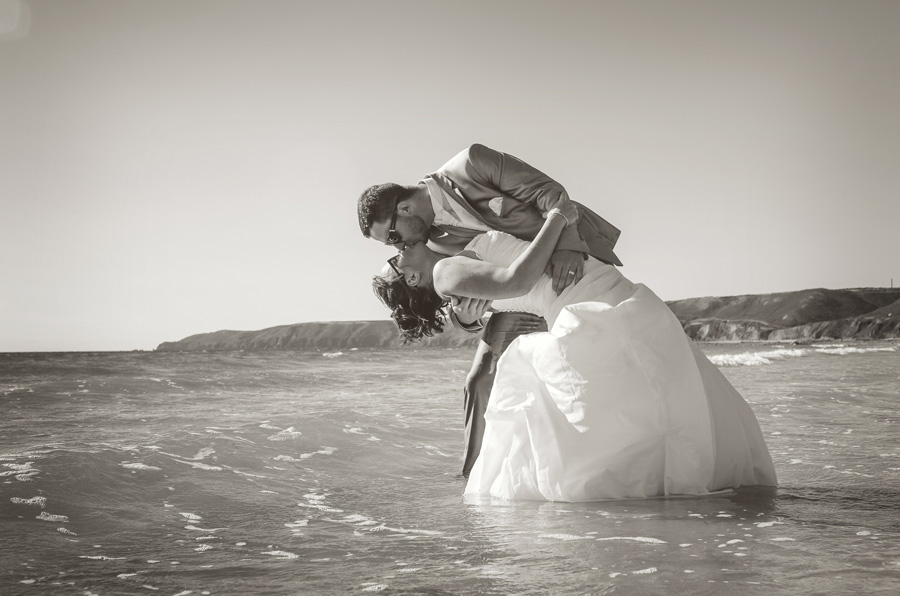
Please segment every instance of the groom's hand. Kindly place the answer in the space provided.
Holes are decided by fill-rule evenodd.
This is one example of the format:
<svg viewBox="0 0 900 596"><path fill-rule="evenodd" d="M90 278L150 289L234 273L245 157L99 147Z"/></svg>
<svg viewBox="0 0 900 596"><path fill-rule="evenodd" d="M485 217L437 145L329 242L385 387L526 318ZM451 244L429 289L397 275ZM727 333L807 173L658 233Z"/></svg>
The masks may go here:
<svg viewBox="0 0 900 596"><path fill-rule="evenodd" d="M459 322L467 326L481 319L491 304L490 300L483 299L465 298L452 297L451 302L452 308Z"/></svg>
<svg viewBox="0 0 900 596"><path fill-rule="evenodd" d="M552 278L554 291L558 295L570 285L574 284L582 279L584 271L584 263L585 257L583 252L566 249L561 249L555 251L551 257L546 273Z"/></svg>

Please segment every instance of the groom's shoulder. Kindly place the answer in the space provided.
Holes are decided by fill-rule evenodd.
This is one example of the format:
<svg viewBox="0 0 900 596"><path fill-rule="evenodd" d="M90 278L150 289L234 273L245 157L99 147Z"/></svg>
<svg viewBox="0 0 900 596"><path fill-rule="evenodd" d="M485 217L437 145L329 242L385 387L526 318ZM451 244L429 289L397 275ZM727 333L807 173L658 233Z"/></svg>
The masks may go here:
<svg viewBox="0 0 900 596"><path fill-rule="evenodd" d="M480 169L487 163L491 161L491 156L497 152L480 143L473 143L459 152L438 169L437 173L444 174L452 179L458 176L466 177L471 175L473 169Z"/></svg>

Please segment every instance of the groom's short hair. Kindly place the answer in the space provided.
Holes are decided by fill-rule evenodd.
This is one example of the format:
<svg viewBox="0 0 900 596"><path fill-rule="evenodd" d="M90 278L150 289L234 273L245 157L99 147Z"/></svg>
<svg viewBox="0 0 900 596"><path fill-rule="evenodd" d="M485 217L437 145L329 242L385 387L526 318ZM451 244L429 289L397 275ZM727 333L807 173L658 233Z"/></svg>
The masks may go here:
<svg viewBox="0 0 900 596"><path fill-rule="evenodd" d="M416 186L410 187L392 183L385 183L371 186L362 193L358 200L358 215L361 232L365 237L369 237L371 225L375 222L387 220L391 217L395 205L401 201L414 195Z"/></svg>

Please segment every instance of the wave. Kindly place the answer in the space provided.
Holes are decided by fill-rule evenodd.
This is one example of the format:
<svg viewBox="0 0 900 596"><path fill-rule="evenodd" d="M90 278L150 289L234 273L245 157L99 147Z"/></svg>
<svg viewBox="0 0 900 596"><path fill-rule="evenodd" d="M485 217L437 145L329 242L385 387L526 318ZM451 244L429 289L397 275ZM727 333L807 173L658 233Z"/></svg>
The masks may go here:
<svg viewBox="0 0 900 596"><path fill-rule="evenodd" d="M825 344L808 349L801 349L781 348L767 351L745 352L734 354L721 354L709 356L709 360L718 366L722 367L766 365L787 358L801 357L814 353L832 355L842 355L882 352L897 352L896 346L885 347L866 347L862 348L849 346L842 344Z"/></svg>
<svg viewBox="0 0 900 596"><path fill-rule="evenodd" d="M825 354L836 355L841 355L865 353L876 352L896 352L896 347L882 347L862 348L839 346L835 347L827 347L817 348L816 352Z"/></svg>
<svg viewBox="0 0 900 596"><path fill-rule="evenodd" d="M735 354L724 354L709 356L709 360L718 366L755 366L759 365L770 364L774 361L786 358L798 357L806 355L807 350L803 349L776 349L776 350L753 352L747 352Z"/></svg>

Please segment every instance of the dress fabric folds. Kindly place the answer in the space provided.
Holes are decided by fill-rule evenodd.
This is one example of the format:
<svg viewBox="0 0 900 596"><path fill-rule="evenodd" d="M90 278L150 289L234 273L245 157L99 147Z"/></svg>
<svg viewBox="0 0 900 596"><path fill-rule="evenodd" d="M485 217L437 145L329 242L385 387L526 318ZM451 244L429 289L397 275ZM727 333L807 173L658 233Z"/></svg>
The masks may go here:
<svg viewBox="0 0 900 596"><path fill-rule="evenodd" d="M644 285L631 283L614 267L589 258L583 279L557 296L547 275L526 296L493 302L494 310L530 311L547 319L549 331L519 336L501 356L485 418L486 423L481 452L471 472L465 492L467 497L491 497L513 500L585 501L673 495L699 495L743 485L776 485L775 470L754 413L738 392L684 333L679 322L662 300ZM528 245L503 232L489 232L475 238L466 249L486 261L508 266Z"/></svg>

